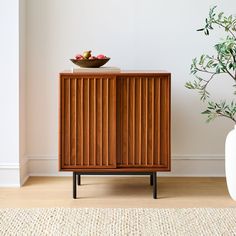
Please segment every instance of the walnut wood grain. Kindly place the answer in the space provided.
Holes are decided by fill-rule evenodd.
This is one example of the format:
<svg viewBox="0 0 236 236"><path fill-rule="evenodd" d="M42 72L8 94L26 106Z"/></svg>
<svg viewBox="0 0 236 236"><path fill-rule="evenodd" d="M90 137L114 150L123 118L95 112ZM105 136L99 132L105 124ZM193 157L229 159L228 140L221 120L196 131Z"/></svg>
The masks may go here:
<svg viewBox="0 0 236 236"><path fill-rule="evenodd" d="M141 133L142 126L141 122L142 112L142 79L140 78L139 77L137 81L136 96L136 102L135 104L137 112L136 127L136 137L137 135L136 142L137 142L135 146L136 150L136 154L138 157L138 162L134 162L137 164L141 165L142 161L142 131Z"/></svg>
<svg viewBox="0 0 236 236"><path fill-rule="evenodd" d="M116 163L116 119L116 81L113 77L113 79L108 80L108 104L108 166L113 165Z"/></svg>
<svg viewBox="0 0 236 236"><path fill-rule="evenodd" d="M84 157L83 159L84 153L84 140L83 138L84 134L83 113L83 107L84 101L83 103L84 91L84 82L83 78L79 78L81 79L77 79L77 111L76 109L77 115L76 113L77 121L77 143L76 141L77 147L77 161L76 165L83 166L84 164Z"/></svg>
<svg viewBox="0 0 236 236"><path fill-rule="evenodd" d="M61 77L60 88L60 134L59 149L61 163L60 165L61 169L82 168L114 168L116 165L116 83L115 78L111 76L101 77L99 80L92 77L79 76L77 77Z"/></svg>
<svg viewBox="0 0 236 236"><path fill-rule="evenodd" d="M72 171L80 170L87 171L91 170L100 172L106 170L110 172L123 171L170 171L170 152L171 148L170 143L170 74L166 72L151 71L147 72L129 71L123 72L117 73L74 73L64 72L60 74L59 103L59 170Z"/></svg>
<svg viewBox="0 0 236 236"><path fill-rule="evenodd" d="M118 144L117 145L121 151L117 151L117 167L124 168L137 168L141 167L158 168L164 168L169 169L170 147L170 90L169 77L149 76L143 76L135 77L128 75L123 75L118 77L117 90L118 95L117 96L119 106L117 106L117 119L120 119L118 126L120 130L117 140Z"/></svg>
<svg viewBox="0 0 236 236"><path fill-rule="evenodd" d="M64 88L64 117L65 115L64 120L65 120L64 125L64 162L65 166L68 165L70 165L70 81L71 81L70 79L66 79L65 81ZM66 133L65 131L66 129Z"/></svg>

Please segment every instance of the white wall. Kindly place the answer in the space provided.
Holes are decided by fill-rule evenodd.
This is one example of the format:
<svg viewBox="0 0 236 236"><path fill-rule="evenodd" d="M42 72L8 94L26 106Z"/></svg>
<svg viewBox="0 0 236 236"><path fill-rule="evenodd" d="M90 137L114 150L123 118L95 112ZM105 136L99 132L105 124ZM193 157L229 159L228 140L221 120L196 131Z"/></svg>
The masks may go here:
<svg viewBox="0 0 236 236"><path fill-rule="evenodd" d="M26 117L27 123L27 134L26 153L29 160L29 171L31 175L57 174L58 134L58 72L72 67L72 63L68 60L77 53L89 49L93 50L95 54L104 53L112 58L109 65L117 66L123 69L166 69L172 73L172 154L173 158L172 175L208 175L215 176L224 175L224 143L227 132L232 128L233 124L224 119L218 120L211 124L207 125L204 118L200 113L204 108L197 95L184 88L185 81L190 80L189 70L192 58L208 52L212 52L212 46L222 34L214 33L208 37L195 31L204 24L210 6L218 5L219 10L235 14L236 10L235 0L216 1L204 0L195 1L191 0L181 0L177 1L137 0L118 1L114 0L78 0L27 0L27 113ZM219 99L231 95L226 86L227 79L219 81L214 90Z"/></svg>
<svg viewBox="0 0 236 236"><path fill-rule="evenodd" d="M1 75L0 98L0 106L1 110L0 121L0 186L6 185L7 186L19 186L20 182L19 171L19 38L19 4L18 0L9 0L3 1L0 1L0 33L1 37L0 44L0 57Z"/></svg>

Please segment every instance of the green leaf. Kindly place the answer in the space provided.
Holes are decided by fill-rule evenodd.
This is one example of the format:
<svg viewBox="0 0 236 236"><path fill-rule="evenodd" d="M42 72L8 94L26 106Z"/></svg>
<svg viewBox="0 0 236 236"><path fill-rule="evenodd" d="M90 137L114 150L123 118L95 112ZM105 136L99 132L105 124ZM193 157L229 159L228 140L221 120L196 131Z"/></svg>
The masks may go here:
<svg viewBox="0 0 236 236"><path fill-rule="evenodd" d="M199 61L199 65L203 65L205 57L204 53L203 56L202 54Z"/></svg>
<svg viewBox="0 0 236 236"><path fill-rule="evenodd" d="M207 110L206 110L202 112L200 113L202 114L211 114L211 111Z"/></svg>
<svg viewBox="0 0 236 236"><path fill-rule="evenodd" d="M209 35L209 30L207 29L205 29L204 33L205 31L205 35Z"/></svg>
<svg viewBox="0 0 236 236"><path fill-rule="evenodd" d="M223 16L224 12L220 12L218 15L218 20L221 20L222 16Z"/></svg>

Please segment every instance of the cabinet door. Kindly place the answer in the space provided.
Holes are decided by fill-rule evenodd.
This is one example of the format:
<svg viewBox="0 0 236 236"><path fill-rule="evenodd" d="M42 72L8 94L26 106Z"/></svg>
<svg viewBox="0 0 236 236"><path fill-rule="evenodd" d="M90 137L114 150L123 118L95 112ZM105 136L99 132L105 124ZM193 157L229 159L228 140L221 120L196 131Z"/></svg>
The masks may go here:
<svg viewBox="0 0 236 236"><path fill-rule="evenodd" d="M100 168L116 168L116 82L115 77L111 76L104 77L100 76L94 76L90 77L81 75L75 76L69 77L60 77L60 138L59 142L60 164L61 169Z"/></svg>
<svg viewBox="0 0 236 236"><path fill-rule="evenodd" d="M170 170L170 78L166 76L157 77L148 76L144 77L132 76L128 77L124 76L117 79L117 167L144 167L157 168L160 170Z"/></svg>

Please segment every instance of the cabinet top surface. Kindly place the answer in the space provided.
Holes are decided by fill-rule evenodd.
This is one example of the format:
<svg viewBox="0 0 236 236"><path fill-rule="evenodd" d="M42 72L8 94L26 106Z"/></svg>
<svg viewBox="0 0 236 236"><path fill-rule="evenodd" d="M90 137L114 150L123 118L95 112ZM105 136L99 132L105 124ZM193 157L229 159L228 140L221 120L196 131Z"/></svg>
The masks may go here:
<svg viewBox="0 0 236 236"><path fill-rule="evenodd" d="M89 69L85 71L79 71L79 69L73 72L70 70L66 70L61 72L60 75L71 75L69 76L76 75L81 75L79 74L88 75L113 75L117 76L121 75L166 75L170 76L171 74L170 72L163 70L123 70L119 71L107 70L102 70L100 71L99 69L95 70L89 70Z"/></svg>

